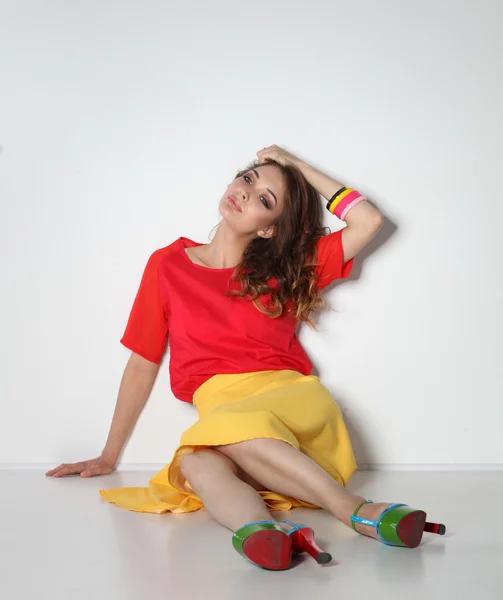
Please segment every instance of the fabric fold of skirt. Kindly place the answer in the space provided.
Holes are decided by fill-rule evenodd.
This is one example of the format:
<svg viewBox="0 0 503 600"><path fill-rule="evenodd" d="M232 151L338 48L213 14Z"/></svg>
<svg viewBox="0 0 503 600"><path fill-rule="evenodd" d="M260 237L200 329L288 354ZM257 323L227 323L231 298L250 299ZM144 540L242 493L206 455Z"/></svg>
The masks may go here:
<svg viewBox="0 0 503 600"><path fill-rule="evenodd" d="M259 438L274 438L288 443L308 456L344 487L357 468L350 440L340 408L316 375L305 376L291 369L248 373L216 375L200 386L194 395L193 401L198 411L198 420L183 433L171 462L151 479L148 487L119 488L100 490L100 495L108 501L128 510L161 514L166 512L181 513L196 511L204 506L200 498L195 494L180 470L181 459L187 454L207 448ZM276 493L272 490L258 492L270 510L289 510L296 507L318 508L316 506L301 500Z"/></svg>

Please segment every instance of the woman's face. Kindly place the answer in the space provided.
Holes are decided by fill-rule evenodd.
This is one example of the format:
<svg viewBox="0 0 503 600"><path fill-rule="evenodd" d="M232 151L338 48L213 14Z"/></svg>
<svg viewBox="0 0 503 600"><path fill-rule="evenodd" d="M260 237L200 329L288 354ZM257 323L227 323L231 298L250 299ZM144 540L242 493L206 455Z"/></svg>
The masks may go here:
<svg viewBox="0 0 503 600"><path fill-rule="evenodd" d="M285 186L282 174L279 168L272 165L260 165L234 180L228 187L219 204L219 211L226 222L237 233L248 236L255 234L264 237L271 237L274 233L273 222L281 213L284 206ZM236 210L229 202L229 196L233 197L240 210Z"/></svg>

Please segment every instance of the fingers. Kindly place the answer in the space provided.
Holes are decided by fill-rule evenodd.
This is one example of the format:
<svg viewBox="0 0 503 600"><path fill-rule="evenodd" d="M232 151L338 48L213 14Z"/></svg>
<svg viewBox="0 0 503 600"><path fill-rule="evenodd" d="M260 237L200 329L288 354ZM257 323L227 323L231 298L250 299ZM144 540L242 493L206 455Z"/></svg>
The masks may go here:
<svg viewBox="0 0 503 600"><path fill-rule="evenodd" d="M80 473L81 477L85 478L93 476L100 475L101 473L102 468L99 466L93 466L95 467L87 468Z"/></svg>
<svg viewBox="0 0 503 600"><path fill-rule="evenodd" d="M111 467L100 465L96 465L86 469L81 472L81 477L85 478L88 477L104 475L110 474L112 471Z"/></svg>
<svg viewBox="0 0 503 600"><path fill-rule="evenodd" d="M51 470L46 473L47 476L60 477L75 474L81 473L87 466L85 462L78 462L80 463L68 464L63 464Z"/></svg>
<svg viewBox="0 0 503 600"><path fill-rule="evenodd" d="M54 475L54 474L57 470L61 468L62 465L59 466L53 469L46 472L46 476L50 476Z"/></svg>
<svg viewBox="0 0 503 600"><path fill-rule="evenodd" d="M70 464L63 464L47 472L46 471L46 476L60 477L77 474L84 478L88 477L111 474L114 469L114 466L96 459L81 462Z"/></svg>
<svg viewBox="0 0 503 600"><path fill-rule="evenodd" d="M47 472L46 473L47 476L54 476L58 473L64 469L65 469L70 465L64 464L63 464Z"/></svg>

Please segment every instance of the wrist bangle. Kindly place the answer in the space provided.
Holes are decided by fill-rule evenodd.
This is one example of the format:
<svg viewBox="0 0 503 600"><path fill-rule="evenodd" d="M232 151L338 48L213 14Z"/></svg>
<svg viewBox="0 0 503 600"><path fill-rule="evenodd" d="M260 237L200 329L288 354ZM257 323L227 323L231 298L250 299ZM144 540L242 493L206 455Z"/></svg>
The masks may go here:
<svg viewBox="0 0 503 600"><path fill-rule="evenodd" d="M343 220L349 211L357 204L362 201L367 200L361 193L354 189L343 187L334 194L327 204L327 210L342 220Z"/></svg>
<svg viewBox="0 0 503 600"><path fill-rule="evenodd" d="M345 187L343 187L335 193L330 200L328 200L326 207L330 212L333 212L334 211L330 208L332 204L337 198L339 196L348 188ZM335 203L334 206L335 208Z"/></svg>

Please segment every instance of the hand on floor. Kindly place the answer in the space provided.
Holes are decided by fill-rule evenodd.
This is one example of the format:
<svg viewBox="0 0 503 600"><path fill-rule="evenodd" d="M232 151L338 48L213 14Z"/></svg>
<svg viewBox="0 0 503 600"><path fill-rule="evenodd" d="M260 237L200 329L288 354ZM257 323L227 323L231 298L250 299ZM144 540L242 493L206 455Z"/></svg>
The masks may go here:
<svg viewBox="0 0 503 600"><path fill-rule="evenodd" d="M115 463L101 456L91 460L79 462L71 464L62 464L46 473L47 476L61 477L76 474L80 474L81 477L87 477L111 474L115 468Z"/></svg>

